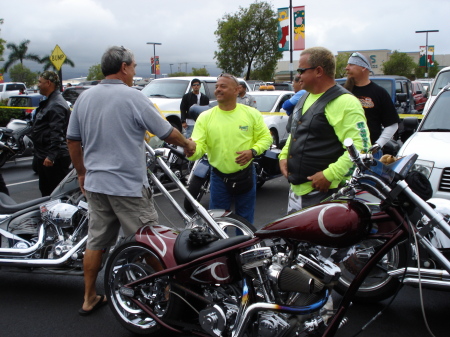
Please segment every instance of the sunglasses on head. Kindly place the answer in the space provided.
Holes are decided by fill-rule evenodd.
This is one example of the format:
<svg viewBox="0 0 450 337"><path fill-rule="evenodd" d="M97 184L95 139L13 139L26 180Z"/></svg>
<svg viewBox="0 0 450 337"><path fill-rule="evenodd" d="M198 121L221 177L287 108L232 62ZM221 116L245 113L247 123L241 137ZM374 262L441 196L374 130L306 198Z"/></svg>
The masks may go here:
<svg viewBox="0 0 450 337"><path fill-rule="evenodd" d="M312 69L316 69L318 67L310 67L308 68L298 68L297 71L301 76L305 71Z"/></svg>

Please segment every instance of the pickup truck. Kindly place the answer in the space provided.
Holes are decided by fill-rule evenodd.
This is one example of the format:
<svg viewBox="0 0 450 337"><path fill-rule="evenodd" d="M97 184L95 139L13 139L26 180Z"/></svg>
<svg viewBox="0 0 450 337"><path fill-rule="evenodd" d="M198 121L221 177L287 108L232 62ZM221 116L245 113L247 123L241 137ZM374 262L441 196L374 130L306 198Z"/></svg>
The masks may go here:
<svg viewBox="0 0 450 337"><path fill-rule="evenodd" d="M5 100L12 96L17 95L19 95L21 89L24 94L27 90L26 86L24 83L18 82L3 82L5 83L0 83L0 100Z"/></svg>

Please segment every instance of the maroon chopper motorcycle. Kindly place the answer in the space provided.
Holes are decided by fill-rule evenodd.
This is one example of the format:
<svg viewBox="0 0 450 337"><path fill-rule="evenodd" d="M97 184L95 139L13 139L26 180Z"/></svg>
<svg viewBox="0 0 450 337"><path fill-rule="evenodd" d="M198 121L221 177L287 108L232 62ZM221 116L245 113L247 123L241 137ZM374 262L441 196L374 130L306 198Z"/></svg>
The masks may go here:
<svg viewBox="0 0 450 337"><path fill-rule="evenodd" d="M252 233L228 236L217 223L186 190L183 185L179 186L190 200L202 218L197 227L179 231L163 226L146 226L122 242L111 255L105 269L105 288L110 308L123 326L135 333L159 336L164 329L179 333L201 336L260 337L313 336L333 336L346 319L344 316L361 284L373 268L391 249L411 236L440 263L442 268L450 273L450 263L442 253L433 247L422 230L409 220L409 214L418 210L430 219L429 227L438 226L450 239L450 227L441 215L412 191L405 180L418 155L407 156L387 166L373 159L372 154L359 154L349 138L344 143L356 168L351 179L332 199L336 201L322 203L281 218ZM353 279L339 305L333 303L331 293L341 275L335 255L345 258L347 249L368 238L382 242ZM373 218L367 205L354 199L355 193L366 190L379 198L384 214ZM345 253L333 255L332 261L324 246Z"/></svg>

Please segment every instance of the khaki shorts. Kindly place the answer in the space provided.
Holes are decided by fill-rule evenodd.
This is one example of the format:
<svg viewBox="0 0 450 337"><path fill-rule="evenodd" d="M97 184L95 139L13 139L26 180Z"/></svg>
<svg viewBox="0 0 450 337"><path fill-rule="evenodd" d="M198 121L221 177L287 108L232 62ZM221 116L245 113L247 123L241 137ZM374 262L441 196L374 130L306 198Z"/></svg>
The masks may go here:
<svg viewBox="0 0 450 337"><path fill-rule="evenodd" d="M158 216L154 206L153 199L148 189L144 187L142 191L143 197L134 197L114 196L98 193L86 191L89 211L89 225L88 233L87 248L91 250L102 250L115 245L121 225L126 237L133 234L144 225L154 225L158 224Z"/></svg>

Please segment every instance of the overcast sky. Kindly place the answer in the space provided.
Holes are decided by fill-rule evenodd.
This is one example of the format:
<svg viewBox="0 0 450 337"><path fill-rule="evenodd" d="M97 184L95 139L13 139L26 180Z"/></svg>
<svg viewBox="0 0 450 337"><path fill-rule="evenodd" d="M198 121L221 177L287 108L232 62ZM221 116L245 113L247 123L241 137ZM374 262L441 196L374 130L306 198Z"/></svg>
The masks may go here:
<svg viewBox="0 0 450 337"><path fill-rule="evenodd" d="M205 66L213 76L219 73L213 58L217 46L214 32L217 28L217 21L227 13L236 13L240 7L247 7L255 1L241 0L212 0L202 1L168 0L157 1L152 0L23 0L3 3L0 16L5 21L1 27L0 38L18 44L25 39L30 39L29 52L43 56L51 53L57 43L70 59L74 61L76 67L62 66L63 78L86 76L89 66L100 63L101 56L107 47L114 45L122 45L132 50L138 63L137 76L148 77L150 73L150 58L153 54L153 47L145 42L160 42L162 46L156 46L156 55L160 56L161 73L169 73L171 63L173 72L180 70L190 72L192 67L200 68ZM448 15L450 11L450 1L446 0L378 0L372 1L350 0L337 1L327 0L293 0L293 6L306 5L306 47L321 46L327 47L333 52L349 50L388 49L404 52L418 51L420 45L425 45L426 34L415 34L417 30L439 30L439 33L428 33L428 45L435 45L435 54L450 54ZM289 0L269 0L274 9L289 6ZM42 67L30 61L25 64L36 72ZM289 52L284 52L284 60L289 60ZM294 60L298 59L299 51L294 51ZM3 57L7 59L9 50L5 50Z"/></svg>

